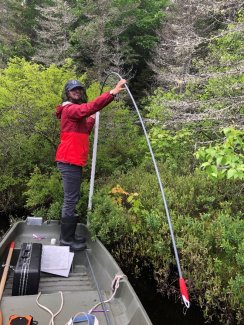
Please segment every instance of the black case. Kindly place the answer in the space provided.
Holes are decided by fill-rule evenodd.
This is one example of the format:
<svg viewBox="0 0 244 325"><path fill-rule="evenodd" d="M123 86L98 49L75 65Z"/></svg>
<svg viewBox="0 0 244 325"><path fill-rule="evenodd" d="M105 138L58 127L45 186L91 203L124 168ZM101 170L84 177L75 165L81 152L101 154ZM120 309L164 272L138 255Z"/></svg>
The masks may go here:
<svg viewBox="0 0 244 325"><path fill-rule="evenodd" d="M30 295L37 294L38 292L40 277L41 258L42 250L42 244L38 243L23 243L21 246L20 252L16 266L14 272L12 295L15 296L26 295Z"/></svg>

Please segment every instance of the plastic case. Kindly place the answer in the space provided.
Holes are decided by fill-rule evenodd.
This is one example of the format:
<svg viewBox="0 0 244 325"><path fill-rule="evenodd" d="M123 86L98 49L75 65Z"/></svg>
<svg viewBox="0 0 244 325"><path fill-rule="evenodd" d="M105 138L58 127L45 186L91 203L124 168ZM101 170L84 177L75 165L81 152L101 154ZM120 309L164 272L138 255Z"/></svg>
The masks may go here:
<svg viewBox="0 0 244 325"><path fill-rule="evenodd" d="M14 272L12 295L14 296L29 295L33 295L38 293L40 278L41 259L42 251L42 244L38 243L23 243L21 246L20 252L16 266Z"/></svg>

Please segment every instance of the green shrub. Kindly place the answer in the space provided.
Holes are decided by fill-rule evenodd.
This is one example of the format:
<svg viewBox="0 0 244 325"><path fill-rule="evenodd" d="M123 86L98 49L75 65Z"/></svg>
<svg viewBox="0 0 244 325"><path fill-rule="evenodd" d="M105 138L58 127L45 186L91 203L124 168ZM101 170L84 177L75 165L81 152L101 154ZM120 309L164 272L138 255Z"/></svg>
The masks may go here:
<svg viewBox="0 0 244 325"><path fill-rule="evenodd" d="M93 213L91 213L89 217L90 221L90 227L91 233L93 237L97 236L104 242L108 244L112 242L118 242L128 233L129 227L128 219L125 212L121 206L117 205L108 195L108 191L103 190L104 196L100 191L99 195L95 195L93 202L95 208L94 209Z"/></svg>
<svg viewBox="0 0 244 325"><path fill-rule="evenodd" d="M28 190L24 193L27 198L26 207L32 209L34 214L42 217L45 219L59 219L63 197L63 192L60 173L56 169L52 169L47 173L42 173L38 167L36 167L29 180L27 184Z"/></svg>
<svg viewBox="0 0 244 325"><path fill-rule="evenodd" d="M164 185L183 273L186 280L191 300L201 307L207 320L218 321L224 324L241 324L243 305L243 290L238 290L238 286L243 284L243 235L244 220L240 218L244 203L238 194L239 182L224 180L217 182L205 177L204 173L198 172L183 176L175 175L163 164L159 165L162 177L165 181ZM153 269L154 276L158 283L158 290L163 294L179 297L178 280L178 275L172 250L170 234L153 168L146 164L127 171L127 173L117 172L112 176L107 184L97 192L93 212L91 216L91 230L105 243L110 245L113 254L122 266L138 276L146 265Z"/></svg>
<svg viewBox="0 0 244 325"><path fill-rule="evenodd" d="M230 179L244 179L244 131L233 129L235 128L224 128L223 133L225 137L223 143L216 144L207 148L203 147L199 149L196 153L196 157L200 160L201 164L201 168L206 172L209 177L217 179L221 179L225 178Z"/></svg>

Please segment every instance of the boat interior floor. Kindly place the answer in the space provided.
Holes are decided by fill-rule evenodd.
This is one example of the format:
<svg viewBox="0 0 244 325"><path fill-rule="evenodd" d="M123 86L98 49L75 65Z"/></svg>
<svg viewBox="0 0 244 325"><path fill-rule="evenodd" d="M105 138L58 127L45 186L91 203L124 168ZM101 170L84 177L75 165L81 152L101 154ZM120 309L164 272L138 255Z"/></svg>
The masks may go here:
<svg viewBox="0 0 244 325"><path fill-rule="evenodd" d="M112 294L111 284L114 276L118 270L114 261L111 256L103 256L103 245L93 241L89 237L86 227L80 226L78 233L87 237L87 250L75 253L69 276L63 277L41 272L39 291L41 294L39 298L39 303L45 306L55 314L59 309L61 305L61 291L63 295L63 304L62 309L59 314L55 317L54 324L59 325L63 325L67 323L71 317L75 315L79 312L87 312L95 305L110 298ZM5 325L10 315L32 315L34 320L40 325L48 325L52 316L45 310L39 307L36 301L38 295L12 296L12 289L14 269L20 249L21 243L26 242L38 242L46 245L50 245L51 239L55 238L58 246L59 242L60 227L57 223L40 227L36 226L22 227L22 229L17 229L14 236L15 246L14 252L1 304L2 313ZM136 324L140 325L140 316L137 315L137 307L133 304L133 294L128 294L127 281L122 280L114 299L109 303L102 303L93 314L97 317L100 325L116 324L121 325ZM4 256L0 262L4 263ZM126 295L122 294L125 290ZM132 321L136 319L139 321Z"/></svg>

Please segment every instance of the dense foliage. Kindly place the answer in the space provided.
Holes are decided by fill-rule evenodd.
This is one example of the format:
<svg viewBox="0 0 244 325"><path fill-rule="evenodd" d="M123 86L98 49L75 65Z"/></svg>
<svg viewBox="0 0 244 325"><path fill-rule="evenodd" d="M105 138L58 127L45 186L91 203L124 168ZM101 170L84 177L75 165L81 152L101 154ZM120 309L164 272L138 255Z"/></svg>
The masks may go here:
<svg viewBox="0 0 244 325"><path fill-rule="evenodd" d="M8 215L25 208L27 212L50 219L59 219L62 202L62 183L54 162L54 157L59 138L59 123L55 117L55 106L60 103L64 84L68 79L77 78L86 84L89 100L99 95L102 76L112 70L134 78L129 83L132 93L136 92L162 179L175 234L183 271L192 301L203 309L206 320L228 324L241 324L244 310L244 260L243 213L244 209L243 182L244 177L243 32L243 11L240 1L201 1L175 0L172 4L161 1L126 1L122 0L76 1L48 0L41 2L8 0L0 5L1 48L0 93L0 130L1 134L0 153L0 211ZM128 97L124 95L101 112L96 177L96 190L92 210L89 214L91 232L110 247L114 255L123 266L138 275L148 266L157 282L159 291L163 294L179 298L178 279L165 212L147 145ZM77 210L81 220L86 222L90 169L90 164L84 170L84 179L81 190L82 194Z"/></svg>
<svg viewBox="0 0 244 325"><path fill-rule="evenodd" d="M243 286L243 237L244 223L242 218L243 200L240 195L240 181L234 184L230 181L223 180L216 182L206 179L203 173L196 172L189 175L179 176L172 172L168 166L161 164L160 171L165 181L165 190L177 241L181 262L190 292L191 300L197 302L202 308L207 319L217 321L216 314L226 324L241 321L244 304L243 295L239 288ZM154 270L154 275L158 282L158 286L161 292L178 295L178 279L175 262L170 248L171 244L167 222L155 177L152 169L147 165L132 170L128 173L123 173L114 176L103 190L99 190L95 198L95 209L91 216L91 230L106 242L115 245L113 252L122 265L132 268L134 273L139 275L144 266L151 266Z"/></svg>
<svg viewBox="0 0 244 325"><path fill-rule="evenodd" d="M144 84L144 77L148 70L146 63L150 56L150 52L157 39L156 31L164 15L163 10L166 5L166 0L155 1L145 0L128 1L120 0L86 0L82 1L46 0L41 2L26 0L21 1L15 0L7 0L3 7L0 15L1 29L4 37L0 39L0 48L2 52L0 59L0 64L5 65L9 57L15 55L34 60L45 65L52 63L62 64L65 59L71 57L75 60L76 68L80 73L87 72L90 79L101 78L105 71L115 70L123 74L134 75Z"/></svg>

